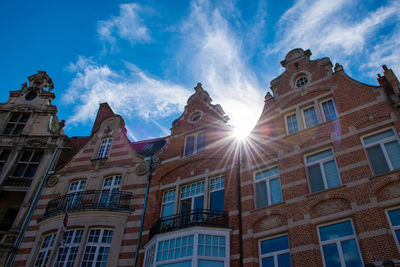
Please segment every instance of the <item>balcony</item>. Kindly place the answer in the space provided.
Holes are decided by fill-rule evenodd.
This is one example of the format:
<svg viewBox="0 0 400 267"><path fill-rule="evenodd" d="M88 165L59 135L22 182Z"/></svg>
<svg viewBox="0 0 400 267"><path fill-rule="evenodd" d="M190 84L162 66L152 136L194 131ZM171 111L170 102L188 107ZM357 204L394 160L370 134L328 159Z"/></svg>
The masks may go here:
<svg viewBox="0 0 400 267"><path fill-rule="evenodd" d="M24 177L18 177L10 176L6 178L2 185L2 186L7 187L21 188L26 189L31 185L33 177L26 178Z"/></svg>
<svg viewBox="0 0 400 267"><path fill-rule="evenodd" d="M174 215L160 218L151 228L149 234L149 239L158 234L180 229L193 226L205 226L212 227L227 228L229 223L228 220L228 213L225 211L208 210L199 209Z"/></svg>
<svg viewBox="0 0 400 267"><path fill-rule="evenodd" d="M95 190L91 190L89 191L85 191L68 194L58 197L50 201L47 206L45 211L44 218L60 213L64 213L68 204L70 211L90 209L113 210L122 210L131 211L130 204L132 193L123 191Z"/></svg>

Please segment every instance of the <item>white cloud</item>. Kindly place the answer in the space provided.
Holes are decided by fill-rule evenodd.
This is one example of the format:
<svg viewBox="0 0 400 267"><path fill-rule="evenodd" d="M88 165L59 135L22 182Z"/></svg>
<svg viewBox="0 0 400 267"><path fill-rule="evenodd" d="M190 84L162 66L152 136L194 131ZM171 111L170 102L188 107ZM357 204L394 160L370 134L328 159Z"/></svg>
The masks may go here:
<svg viewBox="0 0 400 267"><path fill-rule="evenodd" d="M93 121L100 103L104 102L108 102L115 112L122 115L126 118L134 116L150 120L153 118L161 118L182 111L184 106L191 91L187 90L181 86L172 84L166 81L156 79L148 76L141 70L131 64L127 64L128 73L114 71L106 65L101 66L87 58L80 57L76 63L70 65L69 70L76 72L76 76L71 82L67 93L62 96L62 100L66 103L75 105L74 113L68 121L73 124L82 123Z"/></svg>
<svg viewBox="0 0 400 267"><path fill-rule="evenodd" d="M141 19L138 14L142 9L139 5L134 3L128 4L120 4L120 12L119 16L113 16L108 20L98 22L98 27L97 31L101 39L111 43L115 43L118 37L119 38L127 40L132 44L139 42L149 42L151 38L150 37L148 28L143 24Z"/></svg>

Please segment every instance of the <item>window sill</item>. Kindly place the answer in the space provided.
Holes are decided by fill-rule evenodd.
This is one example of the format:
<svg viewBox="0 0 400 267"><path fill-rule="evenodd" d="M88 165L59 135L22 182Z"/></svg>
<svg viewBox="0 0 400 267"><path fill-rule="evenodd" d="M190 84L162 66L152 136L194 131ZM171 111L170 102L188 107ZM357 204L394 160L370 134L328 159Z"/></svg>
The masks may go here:
<svg viewBox="0 0 400 267"><path fill-rule="evenodd" d="M370 180L374 180L382 177L385 176L391 175L397 173L395 172L400 172L400 169L395 169L397 170L394 170L387 172L377 175L374 175L369 178Z"/></svg>
<svg viewBox="0 0 400 267"><path fill-rule="evenodd" d="M343 184L335 187L330 188L315 192L307 194L305 197L307 198L315 196L319 194L328 192L333 191L337 189L345 188L346 186L347 185Z"/></svg>
<svg viewBox="0 0 400 267"><path fill-rule="evenodd" d="M103 161L108 160L108 157L103 157L105 158L92 158L91 161Z"/></svg>
<svg viewBox="0 0 400 267"><path fill-rule="evenodd" d="M203 151L195 154L187 155L183 155L182 158L183 160L192 158L200 155L205 153L205 151Z"/></svg>
<svg viewBox="0 0 400 267"><path fill-rule="evenodd" d="M271 205L266 206L254 209L251 211L250 212L250 213L254 213L259 211L261 210L265 210L271 208L272 208L286 204L286 201L282 201L282 202L275 203Z"/></svg>

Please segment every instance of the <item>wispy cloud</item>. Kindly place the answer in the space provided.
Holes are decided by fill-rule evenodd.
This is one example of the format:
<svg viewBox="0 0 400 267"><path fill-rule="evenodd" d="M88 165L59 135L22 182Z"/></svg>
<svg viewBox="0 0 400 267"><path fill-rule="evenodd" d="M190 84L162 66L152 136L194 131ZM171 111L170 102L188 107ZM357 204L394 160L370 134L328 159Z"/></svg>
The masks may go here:
<svg viewBox="0 0 400 267"><path fill-rule="evenodd" d="M128 40L132 44L139 42L149 42L150 40L149 30L142 21L138 13L143 10L138 4L134 3L128 4L120 4L120 12L119 16L113 16L108 20L99 21L97 31L101 39L110 43L114 45L118 38Z"/></svg>
<svg viewBox="0 0 400 267"><path fill-rule="evenodd" d="M134 65L127 63L126 66L127 72L118 72L105 65L100 65L93 61L84 57L80 57L77 62L70 65L69 70L75 72L75 77L71 82L67 93L62 96L62 99L65 103L74 104L75 108L75 112L69 120L71 124L85 123L94 119L99 103L108 102L117 113L129 118L137 116L146 119L165 117L182 110L191 91L186 89L181 86L172 84L166 81L150 77Z"/></svg>

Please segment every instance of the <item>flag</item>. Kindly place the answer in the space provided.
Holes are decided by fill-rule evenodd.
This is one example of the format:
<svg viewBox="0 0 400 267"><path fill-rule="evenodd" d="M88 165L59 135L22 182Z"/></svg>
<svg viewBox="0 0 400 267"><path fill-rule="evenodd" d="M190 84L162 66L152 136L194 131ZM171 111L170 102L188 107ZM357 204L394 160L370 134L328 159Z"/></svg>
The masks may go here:
<svg viewBox="0 0 400 267"><path fill-rule="evenodd" d="M70 207L69 208L69 204L68 201L66 206L65 213L65 214L63 222L63 230L62 235L61 244L64 244L65 242L67 229L69 213Z"/></svg>

